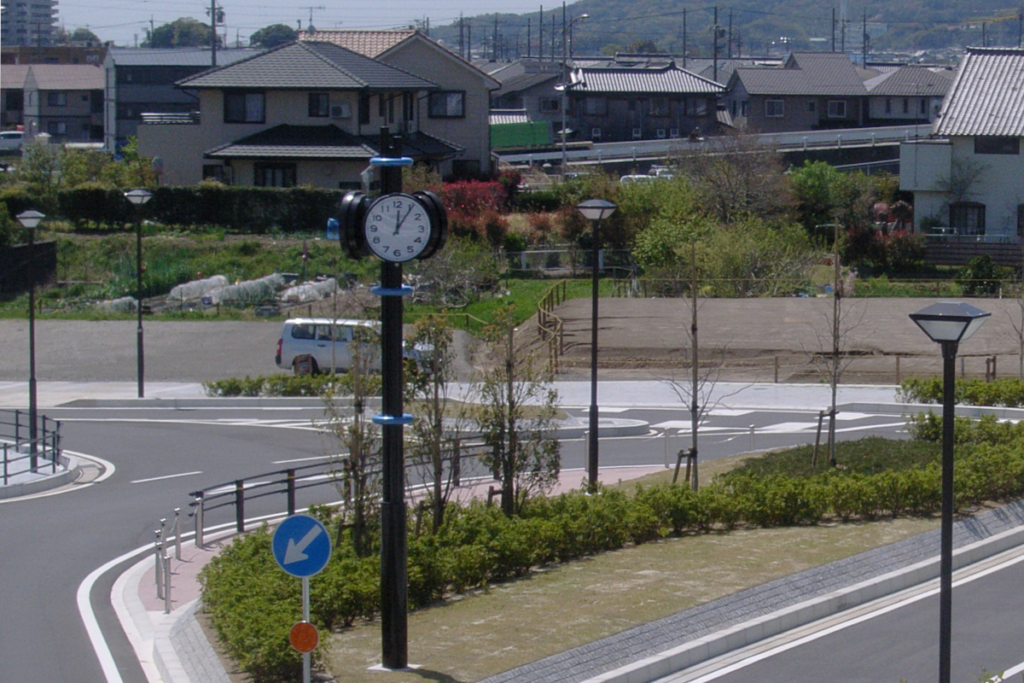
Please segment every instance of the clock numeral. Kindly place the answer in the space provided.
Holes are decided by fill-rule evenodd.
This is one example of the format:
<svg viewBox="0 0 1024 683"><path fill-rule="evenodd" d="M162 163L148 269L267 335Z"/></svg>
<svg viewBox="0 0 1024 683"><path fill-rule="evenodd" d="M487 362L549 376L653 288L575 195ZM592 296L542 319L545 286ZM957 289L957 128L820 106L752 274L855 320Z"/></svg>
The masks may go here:
<svg viewBox="0 0 1024 683"><path fill-rule="evenodd" d="M393 255L396 257L400 258L402 255L401 251L400 249L396 249L393 251Z"/></svg>
<svg viewBox="0 0 1024 683"><path fill-rule="evenodd" d="M380 214L375 213L372 218L374 222L379 222L383 220L383 216Z"/></svg>
<svg viewBox="0 0 1024 683"><path fill-rule="evenodd" d="M379 236L375 236L372 241L374 244L378 244L381 242L381 238Z"/></svg>
<svg viewBox="0 0 1024 683"><path fill-rule="evenodd" d="M419 225L419 232L422 233L426 232L426 227L421 225L420 227Z"/></svg>
<svg viewBox="0 0 1024 683"><path fill-rule="evenodd" d="M422 243L423 241L424 240L420 237L419 237L414 240L415 243Z"/></svg>
<svg viewBox="0 0 1024 683"><path fill-rule="evenodd" d="M369 230L374 233L378 232L378 227L375 225L371 225L370 227L369 225Z"/></svg>

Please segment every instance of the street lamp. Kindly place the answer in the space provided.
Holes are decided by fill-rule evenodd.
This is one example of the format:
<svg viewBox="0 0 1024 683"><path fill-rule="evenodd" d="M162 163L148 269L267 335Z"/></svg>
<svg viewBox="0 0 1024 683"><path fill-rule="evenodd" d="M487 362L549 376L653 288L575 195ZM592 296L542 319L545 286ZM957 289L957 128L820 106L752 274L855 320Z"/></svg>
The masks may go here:
<svg viewBox="0 0 1024 683"><path fill-rule="evenodd" d="M34 238L35 230L45 215L32 209L19 214L16 218L28 232L29 244L29 321L29 411L30 470L34 472L37 467L37 460L36 456L37 448L37 388L35 366L35 294L36 268L34 246Z"/></svg>
<svg viewBox="0 0 1024 683"><path fill-rule="evenodd" d="M953 480L954 466L955 378L955 362L959 343L967 339L977 331L990 314L967 304L955 302L940 302L914 313L909 316L928 336L931 340L941 345L943 361L943 411L941 532L940 549L940 608L939 683L950 683L952 568L952 518L954 503Z"/></svg>
<svg viewBox="0 0 1024 683"><path fill-rule="evenodd" d="M599 233L601 220L610 217L617 208L614 203L601 199L589 199L578 204L577 208L584 218L592 223L592 318L591 351L591 401L589 411L588 472L588 485L591 491L596 490L598 482L598 433L597 372L598 344L598 311Z"/></svg>
<svg viewBox="0 0 1024 683"><path fill-rule="evenodd" d="M144 360L142 310L142 276L143 266L142 262L141 217L142 206L148 202L152 196L150 192L140 189L136 189L124 193L125 197L135 206L136 232L136 264L137 278L136 297L137 319L137 368L138 398L144 398Z"/></svg>
<svg viewBox="0 0 1024 683"><path fill-rule="evenodd" d="M563 59L562 60L562 83L559 89L561 94L561 144L562 158L561 173L564 181L567 163L567 118L566 114L567 102L567 92L569 88L568 77L566 72L568 57L567 37L574 24L578 22L589 18L589 14L582 14L569 22L563 29L562 42Z"/></svg>

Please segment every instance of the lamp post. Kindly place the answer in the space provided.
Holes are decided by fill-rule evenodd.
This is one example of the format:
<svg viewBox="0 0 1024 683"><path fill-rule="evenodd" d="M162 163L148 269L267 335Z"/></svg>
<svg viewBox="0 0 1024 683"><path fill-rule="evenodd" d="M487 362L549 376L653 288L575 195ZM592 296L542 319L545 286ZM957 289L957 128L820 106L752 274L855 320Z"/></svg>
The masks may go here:
<svg viewBox="0 0 1024 683"><path fill-rule="evenodd" d="M34 472L37 467L37 387L35 367L35 286L36 278L35 265L34 238L35 230L45 216L38 211L30 210L17 215L17 219L28 232L29 246L29 358L29 412L30 470Z"/></svg>
<svg viewBox="0 0 1024 683"><path fill-rule="evenodd" d="M137 368L138 398L144 398L144 356L142 310L142 276L143 266L142 262L141 217L142 206L151 199L151 193L141 189L136 189L124 193L125 197L135 206L136 232L136 260L137 280L136 285L137 331Z"/></svg>
<svg viewBox="0 0 1024 683"><path fill-rule="evenodd" d="M598 306L599 240L601 220L612 215L617 208L615 204L609 201L600 199L589 199L578 204L577 208L584 217L592 223L592 319L591 342L591 401L589 409L588 474L588 486L591 491L596 489L598 482L598 435L599 415L597 397L598 320Z"/></svg>
<svg viewBox="0 0 1024 683"><path fill-rule="evenodd" d="M582 14L569 22L563 30L562 41L562 84L560 88L561 96L561 148L562 154L561 173L563 180L565 176L567 163L567 116L566 111L567 107L568 77L566 72L568 57L567 37L575 23L589 18L589 14Z"/></svg>
<svg viewBox="0 0 1024 683"><path fill-rule="evenodd" d="M943 361L943 414L940 567L940 608L939 683L950 683L952 568L952 517L954 504L953 477L954 472L955 362L959 343L969 338L984 322L990 314L967 304L955 302L942 302L931 305L909 316L926 333L931 340L941 345Z"/></svg>

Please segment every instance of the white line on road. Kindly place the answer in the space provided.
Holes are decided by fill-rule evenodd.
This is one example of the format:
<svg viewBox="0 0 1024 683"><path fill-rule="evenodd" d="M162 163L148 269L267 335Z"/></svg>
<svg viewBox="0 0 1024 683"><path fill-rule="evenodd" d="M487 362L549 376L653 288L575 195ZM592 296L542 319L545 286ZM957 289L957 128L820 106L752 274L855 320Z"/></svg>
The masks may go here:
<svg viewBox="0 0 1024 683"><path fill-rule="evenodd" d="M64 449L63 453L99 464L103 471L101 475L89 482L80 484L74 482L56 489L18 497L14 497L0 500L0 504L16 502L57 495L85 488L101 482L111 477L116 470L114 464L101 458Z"/></svg>
<svg viewBox="0 0 1024 683"><path fill-rule="evenodd" d="M327 460L338 458L340 459L347 457L347 454L337 454L335 455L329 455L310 457L290 459L274 461L270 464L285 464L310 461Z"/></svg>
<svg viewBox="0 0 1024 683"><path fill-rule="evenodd" d="M191 472L181 473L149 478L130 481L133 484L145 483L162 480L190 476L200 474L202 474L202 471L193 471Z"/></svg>

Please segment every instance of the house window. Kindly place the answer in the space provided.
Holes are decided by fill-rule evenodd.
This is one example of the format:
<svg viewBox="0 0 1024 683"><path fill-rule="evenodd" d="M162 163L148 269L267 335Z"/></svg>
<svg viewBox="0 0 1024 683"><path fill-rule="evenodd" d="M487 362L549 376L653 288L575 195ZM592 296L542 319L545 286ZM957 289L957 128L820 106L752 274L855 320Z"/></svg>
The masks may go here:
<svg viewBox="0 0 1024 683"><path fill-rule="evenodd" d="M258 187L266 187L287 188L296 186L296 165L293 163L256 163L254 166L254 185Z"/></svg>
<svg viewBox="0 0 1024 683"><path fill-rule="evenodd" d="M50 121L47 125L47 131L51 136L62 135L66 135L67 131L67 126L66 122L60 121Z"/></svg>
<svg viewBox="0 0 1024 683"><path fill-rule="evenodd" d="M903 100L903 113L908 115L909 111L909 101L906 97Z"/></svg>
<svg viewBox="0 0 1024 683"><path fill-rule="evenodd" d="M261 92L225 92L224 97L224 123L265 123L265 95Z"/></svg>
<svg viewBox="0 0 1024 683"><path fill-rule="evenodd" d="M660 97L650 99L650 116L664 117L668 116L670 112L670 106L668 98Z"/></svg>
<svg viewBox="0 0 1024 683"><path fill-rule="evenodd" d="M317 92L308 94L308 115L312 118L324 118L329 116L329 93Z"/></svg>
<svg viewBox="0 0 1024 683"><path fill-rule="evenodd" d="M1020 138L1016 137L986 136L979 136L974 138L974 153L980 155L1018 155L1020 152Z"/></svg>
<svg viewBox="0 0 1024 683"><path fill-rule="evenodd" d="M431 118L461 118L465 116L465 91L446 91L444 92L437 92L429 94L429 114Z"/></svg>
<svg viewBox="0 0 1024 683"><path fill-rule="evenodd" d="M584 114L594 116L603 116L607 115L607 100L603 97L589 97L584 100Z"/></svg>
<svg viewBox="0 0 1024 683"><path fill-rule="evenodd" d="M921 99L919 103L919 112L922 116L927 114L927 100Z"/></svg>
<svg viewBox="0 0 1024 683"><path fill-rule="evenodd" d="M977 202L957 202L950 204L950 226L956 229L960 234L971 235L985 235L985 205Z"/></svg>
<svg viewBox="0 0 1024 683"><path fill-rule="evenodd" d="M816 101L814 100L810 100L807 104L807 111L810 113L815 113L816 111Z"/></svg>
<svg viewBox="0 0 1024 683"><path fill-rule="evenodd" d="M828 103L828 118L845 118L847 112L846 101L840 100L830 100Z"/></svg>
<svg viewBox="0 0 1024 683"><path fill-rule="evenodd" d="M62 107L67 105L67 94L64 92L49 92L47 95L47 104L52 107Z"/></svg>
<svg viewBox="0 0 1024 683"><path fill-rule="evenodd" d="M1017 233L1019 237L1024 237L1024 204L1017 205Z"/></svg>
<svg viewBox="0 0 1024 683"><path fill-rule="evenodd" d="M205 164L202 171L203 179L205 180L209 179L218 181L225 184L228 184L226 169L226 167L220 164Z"/></svg>
<svg viewBox="0 0 1024 683"><path fill-rule="evenodd" d="M886 98L885 101L885 113L887 114L891 114L892 112L892 103L891 98Z"/></svg>
<svg viewBox="0 0 1024 683"><path fill-rule="evenodd" d="M769 118L780 118L784 116L785 109L783 100L776 100L770 99L765 101L765 116Z"/></svg>
<svg viewBox="0 0 1024 683"><path fill-rule="evenodd" d="M556 113L560 111L560 100L557 98L540 98L538 102L538 108L541 113Z"/></svg>
<svg viewBox="0 0 1024 683"><path fill-rule="evenodd" d="M360 125L370 124L371 108L371 96L367 93L360 93L358 104L358 121Z"/></svg>
<svg viewBox="0 0 1024 683"><path fill-rule="evenodd" d="M406 92L402 94L403 110L403 121L415 121L415 94Z"/></svg>
<svg viewBox="0 0 1024 683"><path fill-rule="evenodd" d="M378 114L382 121L388 123L392 123L394 120L394 95L385 95L381 94L378 99Z"/></svg>
<svg viewBox="0 0 1024 683"><path fill-rule="evenodd" d="M703 98L687 98L686 103L686 115L692 117L699 117L707 115L707 100Z"/></svg>

